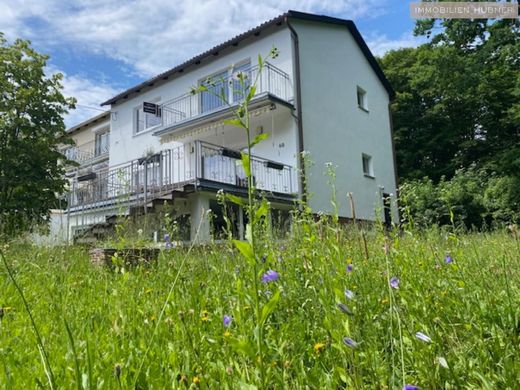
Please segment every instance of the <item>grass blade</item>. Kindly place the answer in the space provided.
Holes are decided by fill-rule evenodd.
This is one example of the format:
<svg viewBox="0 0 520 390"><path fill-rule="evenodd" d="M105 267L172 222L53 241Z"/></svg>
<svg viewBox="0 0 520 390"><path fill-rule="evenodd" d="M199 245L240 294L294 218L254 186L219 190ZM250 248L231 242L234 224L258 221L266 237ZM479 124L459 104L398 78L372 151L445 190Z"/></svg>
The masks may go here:
<svg viewBox="0 0 520 390"><path fill-rule="evenodd" d="M23 302L25 310L26 310L29 316L33 330L36 336L37 345L41 356L42 362L48 381L49 386L51 390L56 389L54 375L51 367L49 361L48 356L45 350L41 336L37 327L30 308L21 288L14 277L14 275L2 251L0 249L0 257L1 257L10 279L13 283Z"/></svg>

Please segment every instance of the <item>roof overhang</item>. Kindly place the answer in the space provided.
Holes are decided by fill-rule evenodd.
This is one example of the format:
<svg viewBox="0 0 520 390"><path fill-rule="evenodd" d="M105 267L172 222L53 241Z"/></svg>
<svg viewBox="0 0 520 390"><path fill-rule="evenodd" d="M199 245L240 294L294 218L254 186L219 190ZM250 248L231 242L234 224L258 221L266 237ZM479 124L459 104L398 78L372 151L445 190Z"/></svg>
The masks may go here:
<svg viewBox="0 0 520 390"><path fill-rule="evenodd" d="M345 26L350 32L374 71L387 91L391 100L395 95L395 93L376 60L370 51L366 43L357 29L353 21L325 16L312 14L289 10L289 11L235 37L200 54L177 66L127 90L102 103L101 106L108 105L114 105L121 101L137 95L158 85L166 83L173 78L191 70L191 68L199 66L203 63L205 64L214 59L223 51L229 52L237 50L238 46L246 40L256 40L268 33L287 26L291 19L300 20L304 20Z"/></svg>

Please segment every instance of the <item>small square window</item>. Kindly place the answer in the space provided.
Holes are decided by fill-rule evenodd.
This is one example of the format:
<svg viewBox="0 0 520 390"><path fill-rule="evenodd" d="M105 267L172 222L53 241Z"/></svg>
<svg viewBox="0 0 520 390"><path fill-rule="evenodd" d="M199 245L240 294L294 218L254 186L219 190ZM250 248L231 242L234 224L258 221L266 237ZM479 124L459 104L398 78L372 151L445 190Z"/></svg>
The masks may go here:
<svg viewBox="0 0 520 390"><path fill-rule="evenodd" d="M371 156L366 154L362 154L362 160L363 172L365 176L370 177L374 177L372 158Z"/></svg>
<svg viewBox="0 0 520 390"><path fill-rule="evenodd" d="M362 87L357 86L357 99L358 107L366 111L368 111L367 96L366 91L361 88Z"/></svg>

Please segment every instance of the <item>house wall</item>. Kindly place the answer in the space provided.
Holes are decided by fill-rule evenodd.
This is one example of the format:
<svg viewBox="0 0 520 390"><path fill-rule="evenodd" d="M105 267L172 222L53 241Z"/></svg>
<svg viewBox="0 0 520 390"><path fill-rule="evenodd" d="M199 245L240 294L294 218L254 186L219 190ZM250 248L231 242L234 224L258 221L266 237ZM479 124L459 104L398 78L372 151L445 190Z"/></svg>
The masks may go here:
<svg viewBox="0 0 520 390"><path fill-rule="evenodd" d="M117 165L143 156L149 151L156 152L179 145L178 143L169 143L161 144L159 138L151 134L158 129L154 128L138 134L134 134L135 109L145 101L150 102L163 103L186 93L201 80L217 72L229 68L232 64L237 63L249 58L251 61L251 65L255 65L259 54L266 55L274 46L279 49L280 55L275 59L269 61L275 66L288 73L291 80L293 71L291 41L289 31L285 28L278 28L276 31L248 44L247 42L240 42L239 46L232 51L228 49L213 57L211 61L205 60L199 65L190 66L182 76L176 76L170 81L123 101L119 102L112 106L111 125L111 141L110 166Z"/></svg>
<svg viewBox="0 0 520 390"><path fill-rule="evenodd" d="M336 167L337 200L340 204L339 215L346 217L352 217L346 194L352 192L358 218L373 220L382 217L381 185L386 193L396 194L396 188L389 116L389 95L348 30L345 26L296 20L292 22L299 39L304 150L309 152L314 165L307 170L308 192L312 193L310 204L314 211L332 212L331 193L328 176L324 174L327 162L332 162ZM365 177L363 173L362 152L372 156L374 178ZM358 107L357 98L357 85L366 90L368 102L368 113ZM397 219L397 210L394 204L393 211L393 220ZM375 210L379 210L376 216Z"/></svg>
<svg viewBox="0 0 520 390"><path fill-rule="evenodd" d="M72 133L71 137L75 142L77 146L80 146L87 143L95 141L95 133L96 133L109 127L111 122L107 119L106 121L100 122L90 126L86 126Z"/></svg>

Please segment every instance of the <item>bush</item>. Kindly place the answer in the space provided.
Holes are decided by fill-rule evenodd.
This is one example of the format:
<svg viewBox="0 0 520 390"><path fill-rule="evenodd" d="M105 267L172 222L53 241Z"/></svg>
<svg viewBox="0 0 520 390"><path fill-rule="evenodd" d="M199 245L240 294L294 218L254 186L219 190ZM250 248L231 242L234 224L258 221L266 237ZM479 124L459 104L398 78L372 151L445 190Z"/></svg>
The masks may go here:
<svg viewBox="0 0 520 390"><path fill-rule="evenodd" d="M461 169L449 181L443 177L437 185L430 178L405 182L400 188L400 205L404 223L414 225L422 228L434 225L453 225L458 227L482 229L489 226L502 225L508 223L517 223L520 219L520 179L512 176L489 176L485 170L473 168Z"/></svg>

